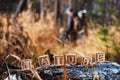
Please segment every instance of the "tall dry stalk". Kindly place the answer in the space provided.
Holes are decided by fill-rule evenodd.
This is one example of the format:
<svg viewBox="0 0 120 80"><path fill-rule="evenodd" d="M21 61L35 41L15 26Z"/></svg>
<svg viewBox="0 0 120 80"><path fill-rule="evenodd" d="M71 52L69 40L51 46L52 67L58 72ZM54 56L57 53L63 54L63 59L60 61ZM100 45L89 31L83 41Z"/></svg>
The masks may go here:
<svg viewBox="0 0 120 80"><path fill-rule="evenodd" d="M64 60L63 73L63 80L67 80L67 74L66 61L66 57L64 53Z"/></svg>

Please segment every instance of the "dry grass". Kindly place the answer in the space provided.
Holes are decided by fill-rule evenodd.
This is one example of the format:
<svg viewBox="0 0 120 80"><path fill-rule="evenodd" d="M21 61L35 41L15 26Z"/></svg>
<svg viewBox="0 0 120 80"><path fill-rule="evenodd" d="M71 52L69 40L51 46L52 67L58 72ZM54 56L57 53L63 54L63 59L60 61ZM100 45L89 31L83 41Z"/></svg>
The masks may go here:
<svg viewBox="0 0 120 80"><path fill-rule="evenodd" d="M79 39L76 41L77 45L73 45L75 44L71 42L64 43L65 45L65 47L64 47L53 37L58 37L58 34L59 30L57 26L54 26L53 14L52 12L49 16L48 14L47 16L44 20L40 20L36 22L34 22L33 16L34 15L30 16L29 17L27 12L23 12L23 13L19 15L18 19L18 23L23 26L25 32L27 32L30 38L30 39L36 50L36 54L35 52L34 54L38 55L36 56L43 55L46 50L49 49L50 49L53 54L58 55L63 55L63 53L67 54L68 53L74 53L78 55L79 58L79 56L83 56L87 55L92 56L97 52L102 51L102 52L106 51L106 49L103 42L100 40L99 39L99 38L95 36L95 34L97 31L97 29L93 30L89 30L89 36L85 39L85 43L84 46L82 46ZM4 17L2 21L6 26L6 22ZM116 39L117 42L120 42L119 40L120 40L118 36ZM111 31L115 32L116 30L112 28L111 27ZM119 34L119 30L117 33L115 33L117 37ZM109 49L111 53L114 52L112 49Z"/></svg>

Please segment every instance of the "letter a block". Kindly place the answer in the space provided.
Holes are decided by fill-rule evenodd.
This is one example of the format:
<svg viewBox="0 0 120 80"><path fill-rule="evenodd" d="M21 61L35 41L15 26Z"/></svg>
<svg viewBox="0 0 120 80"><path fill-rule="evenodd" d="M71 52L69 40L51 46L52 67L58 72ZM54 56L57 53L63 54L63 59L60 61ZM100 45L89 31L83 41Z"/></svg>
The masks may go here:
<svg viewBox="0 0 120 80"><path fill-rule="evenodd" d="M77 62L76 54L67 54L66 58L67 56L67 64L70 64L75 65Z"/></svg>
<svg viewBox="0 0 120 80"><path fill-rule="evenodd" d="M98 52L100 53L96 53L96 59L95 57L96 61L97 62L105 62L105 53L103 52Z"/></svg>
<svg viewBox="0 0 120 80"><path fill-rule="evenodd" d="M39 66L49 66L50 64L50 60L48 55L42 55L44 56L39 56L38 59Z"/></svg>
<svg viewBox="0 0 120 80"><path fill-rule="evenodd" d="M64 64L64 56L54 56L54 64L57 66L63 66Z"/></svg>
<svg viewBox="0 0 120 80"><path fill-rule="evenodd" d="M82 64L83 66L87 66L92 64L92 57L83 57L82 60Z"/></svg>
<svg viewBox="0 0 120 80"><path fill-rule="evenodd" d="M25 59L21 61L21 69L24 70L31 70L33 68L32 61L31 59Z"/></svg>

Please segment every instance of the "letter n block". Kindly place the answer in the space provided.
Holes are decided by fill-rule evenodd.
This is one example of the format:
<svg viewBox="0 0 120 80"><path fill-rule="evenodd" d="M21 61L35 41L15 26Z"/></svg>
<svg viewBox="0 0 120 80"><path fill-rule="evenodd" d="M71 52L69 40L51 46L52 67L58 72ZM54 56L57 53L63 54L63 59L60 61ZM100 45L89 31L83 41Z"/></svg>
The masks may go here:
<svg viewBox="0 0 120 80"><path fill-rule="evenodd" d="M24 70L31 70L33 68L32 61L31 59L25 59L21 61L21 69Z"/></svg>

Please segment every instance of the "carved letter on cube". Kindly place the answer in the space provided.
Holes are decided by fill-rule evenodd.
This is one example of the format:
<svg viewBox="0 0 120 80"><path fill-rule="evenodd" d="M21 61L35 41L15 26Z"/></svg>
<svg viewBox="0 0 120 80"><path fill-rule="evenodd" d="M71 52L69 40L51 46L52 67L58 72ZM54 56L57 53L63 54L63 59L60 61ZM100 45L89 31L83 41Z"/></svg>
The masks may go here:
<svg viewBox="0 0 120 80"><path fill-rule="evenodd" d="M31 70L33 68L32 61L31 59L25 59L21 61L21 69L24 70Z"/></svg>
<svg viewBox="0 0 120 80"><path fill-rule="evenodd" d="M54 56L54 64L57 66L63 66L64 64L64 56Z"/></svg>
<svg viewBox="0 0 120 80"><path fill-rule="evenodd" d="M82 60L82 65L84 66L88 66L92 64L92 57L83 57Z"/></svg>
<svg viewBox="0 0 120 80"><path fill-rule="evenodd" d="M105 62L105 53L103 52L98 52L100 53L96 53L96 62Z"/></svg>
<svg viewBox="0 0 120 80"><path fill-rule="evenodd" d="M67 54L66 58L67 56L67 63L70 64L75 65L77 62L76 54Z"/></svg>
<svg viewBox="0 0 120 80"><path fill-rule="evenodd" d="M44 56L39 56L38 59L39 66L49 66L50 64L50 60L48 55L42 55Z"/></svg>

